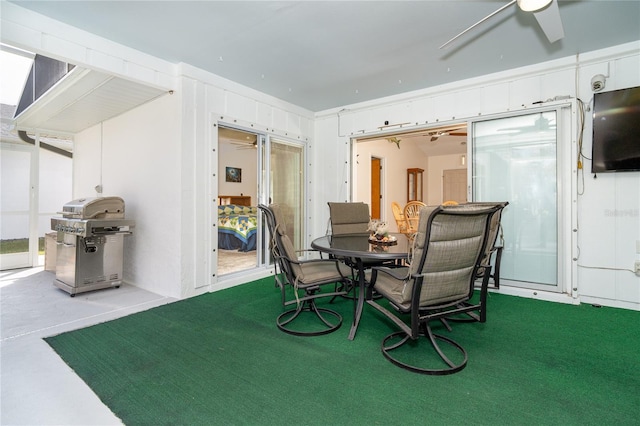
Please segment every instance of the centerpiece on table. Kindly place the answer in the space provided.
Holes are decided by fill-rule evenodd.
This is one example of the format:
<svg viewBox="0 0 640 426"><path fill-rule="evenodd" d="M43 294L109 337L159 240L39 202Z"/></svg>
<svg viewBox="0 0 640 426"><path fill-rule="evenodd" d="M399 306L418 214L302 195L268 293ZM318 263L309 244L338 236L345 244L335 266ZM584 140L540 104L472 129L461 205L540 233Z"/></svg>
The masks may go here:
<svg viewBox="0 0 640 426"><path fill-rule="evenodd" d="M389 235L387 223L383 221L373 220L369 222L368 230L370 231L369 242L375 244L389 244L389 245L397 243L396 237Z"/></svg>

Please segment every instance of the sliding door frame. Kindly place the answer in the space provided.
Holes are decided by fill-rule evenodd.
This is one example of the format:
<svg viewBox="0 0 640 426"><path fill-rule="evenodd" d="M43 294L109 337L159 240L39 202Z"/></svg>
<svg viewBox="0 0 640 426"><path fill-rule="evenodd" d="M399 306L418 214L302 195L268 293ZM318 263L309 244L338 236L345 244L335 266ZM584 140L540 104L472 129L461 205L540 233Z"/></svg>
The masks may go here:
<svg viewBox="0 0 640 426"><path fill-rule="evenodd" d="M473 156L474 124L491 120L509 118L545 112L555 111L557 120L556 135L556 151L557 233L556 237L557 245L557 277L555 286L542 284L512 281L501 278L501 286L517 287L533 291L535 296L540 291L545 291L569 294L577 299L577 289L576 285L577 267L575 260L577 251L577 238L576 234L577 226L577 162L578 132L576 128L578 121L576 117L577 111L575 99L554 103L550 103L543 106L504 113L483 116L468 121L468 131L467 158L471 160L467 162L469 180L468 185L468 196L470 200L476 200L473 191L474 172L473 167L475 160Z"/></svg>
<svg viewBox="0 0 640 426"><path fill-rule="evenodd" d="M309 201L308 158L309 149L307 139L301 137L297 140L289 134L282 135L273 129L263 128L255 124L238 120L231 120L218 114L214 114L210 138L211 144L211 154L208 167L210 171L205 190L208 195L210 210L210 232L202 243L209 253L208 260L209 265L204 266L210 278L209 289L220 288L217 283L223 281L225 286L246 280L247 274L230 274L221 280L217 270L218 255L217 250L217 208L219 193L219 179L224 179L224 171L218 169L219 159L218 127L225 127L257 135L257 146L255 162L257 173L257 188L255 206L259 204L269 204L269 187L271 138L281 143L302 147L303 157L303 189L304 193L302 204L302 244L307 246L309 238L309 227L308 206ZM258 227L256 245L256 268L243 270L250 273L264 274L274 266L270 257L268 233L266 229L266 224L262 219L262 215L258 213Z"/></svg>

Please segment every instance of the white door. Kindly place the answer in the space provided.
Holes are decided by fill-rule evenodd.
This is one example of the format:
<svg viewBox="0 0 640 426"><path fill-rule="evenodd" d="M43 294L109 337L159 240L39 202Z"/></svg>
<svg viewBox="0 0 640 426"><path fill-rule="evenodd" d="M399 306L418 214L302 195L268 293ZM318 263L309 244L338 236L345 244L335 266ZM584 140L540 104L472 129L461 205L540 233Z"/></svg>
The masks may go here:
<svg viewBox="0 0 640 426"><path fill-rule="evenodd" d="M454 201L459 203L463 203L467 201L467 169L452 169L443 171L443 202L448 201Z"/></svg>

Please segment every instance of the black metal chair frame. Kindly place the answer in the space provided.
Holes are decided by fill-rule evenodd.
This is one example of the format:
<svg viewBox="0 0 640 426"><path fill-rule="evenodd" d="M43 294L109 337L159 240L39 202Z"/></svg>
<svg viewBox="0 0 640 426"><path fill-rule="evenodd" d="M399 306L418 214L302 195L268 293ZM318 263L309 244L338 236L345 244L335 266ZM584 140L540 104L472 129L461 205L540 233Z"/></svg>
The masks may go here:
<svg viewBox="0 0 640 426"><path fill-rule="evenodd" d="M489 278L488 265L482 263L487 243L491 215L497 208L483 207L473 212L454 211L450 208L436 207L429 216L426 229L425 244L421 257L412 261L419 261L418 271L422 271L430 248L428 244L432 229L433 220L437 215L444 214L487 215L484 228L483 242L477 256L469 282L469 291L464 297L444 303L425 306L420 306L420 296L423 286L423 280L424 274L415 275L409 278L414 280L412 290L410 307L397 306L390 300L392 308L402 314L410 314L410 324L405 323L398 315L375 301L372 296L372 291L377 279L380 268L373 268L371 282L367 289L366 302L390 319L400 330L385 337L381 344L381 350L385 358L395 365L416 373L435 375L443 375L452 374L460 371L466 367L468 359L467 351L459 344L450 338L433 332L430 324L435 320L442 321L450 331L449 325L445 322L453 315L477 312L480 323L485 321L486 300ZM434 349L447 366L446 368L425 368L409 364L396 357L392 352L410 341L415 341L421 337L427 338ZM486 272L483 277L480 293L480 299L478 303L468 303L475 291L475 280L478 270L485 268ZM454 362L444 352L438 342L444 343L456 349L462 356L462 361ZM397 343L390 342L399 338Z"/></svg>
<svg viewBox="0 0 640 426"><path fill-rule="evenodd" d="M494 203L486 202L473 202L466 205L471 205L492 207L496 206L497 210L490 216L490 226L496 214L498 218L497 228L494 236L489 232L485 254L482 259L483 267L479 269L476 275L476 284L479 279L483 283L486 275L493 280L493 287L497 289L499 288L500 265L501 261L503 246L496 246L496 242L500 236L502 240L502 228L500 220L503 209L510 203L506 202L498 202ZM487 313L486 308L486 293L482 302L484 307L477 313L472 311L468 312L463 316L452 316L447 319L453 322L485 322ZM444 319L443 322L450 331L448 323ZM495 261L491 261L495 253ZM475 288L482 288L482 284L479 286Z"/></svg>
<svg viewBox="0 0 640 426"><path fill-rule="evenodd" d="M276 320L277 327L286 333L298 336L315 336L327 334L337 330L342 324L342 316L336 311L326 308L317 306L316 300L320 298L331 298L346 295L349 288L353 286L349 278L343 275L339 267L339 260L323 259L298 260L290 258L283 247L281 236L278 231L278 224L272 208L261 204L257 207L264 213L271 236L271 252L273 257L275 270L275 285L281 290L281 303L284 308L295 305L294 309L288 309L279 315ZM322 286L326 284L335 284L336 280L331 279L310 284L300 283L293 270L292 265L307 265L317 262L326 262L335 264L336 270L342 278L340 282L344 284L343 288L330 292L320 292ZM293 329L289 325L304 312L314 313L324 325L324 328L318 331L301 331ZM294 298L289 300L287 288L293 288ZM299 295L297 290L304 290L304 295Z"/></svg>
<svg viewBox="0 0 640 426"><path fill-rule="evenodd" d="M486 256L484 260L490 267L488 270L493 281L493 287L497 289L500 287L500 268L504 242L503 237L501 221L501 216L505 207L508 206L509 202L489 203L491 202L472 202L471 205L486 206L498 206L498 210L494 214L491 219L492 221L494 216L498 216L497 228L493 237L490 235L487 245ZM482 275L481 275L476 278L482 278ZM497 244L498 239L501 241ZM494 259L492 263L492 258Z"/></svg>

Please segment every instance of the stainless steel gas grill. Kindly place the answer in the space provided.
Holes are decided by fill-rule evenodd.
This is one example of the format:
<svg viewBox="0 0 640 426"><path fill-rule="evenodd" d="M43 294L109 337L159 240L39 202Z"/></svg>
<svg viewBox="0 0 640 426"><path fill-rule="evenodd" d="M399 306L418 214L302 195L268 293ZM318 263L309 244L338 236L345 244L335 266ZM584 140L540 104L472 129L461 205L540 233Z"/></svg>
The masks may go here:
<svg viewBox="0 0 640 426"><path fill-rule="evenodd" d="M53 284L74 296L78 293L112 287L119 287L122 282L124 236L131 234L136 222L125 219L125 204L121 197L101 197L97 198L80 198L69 202L63 206L62 217L51 218L51 229L57 232L56 277Z"/></svg>

